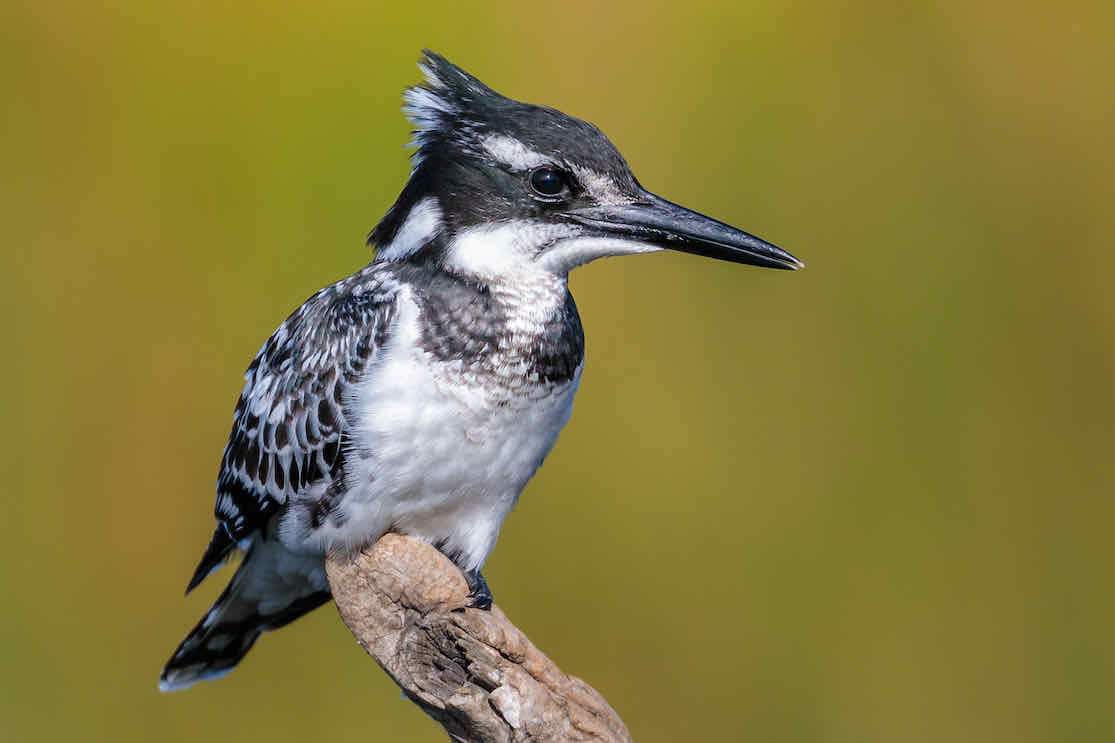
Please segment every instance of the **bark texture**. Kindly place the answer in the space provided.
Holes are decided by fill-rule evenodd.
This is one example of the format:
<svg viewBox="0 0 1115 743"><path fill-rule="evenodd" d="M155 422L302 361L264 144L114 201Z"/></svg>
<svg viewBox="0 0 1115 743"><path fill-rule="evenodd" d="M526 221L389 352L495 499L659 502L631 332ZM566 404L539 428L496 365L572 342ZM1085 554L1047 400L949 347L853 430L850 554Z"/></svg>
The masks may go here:
<svg viewBox="0 0 1115 743"><path fill-rule="evenodd" d="M468 587L459 570L438 551L421 540L389 534L359 554L331 556L327 562L328 577L341 617L360 644L422 710L443 726L452 740L473 743L533 741L630 741L630 735L620 718L599 693L580 679L566 675L494 606L490 612L465 607Z"/></svg>

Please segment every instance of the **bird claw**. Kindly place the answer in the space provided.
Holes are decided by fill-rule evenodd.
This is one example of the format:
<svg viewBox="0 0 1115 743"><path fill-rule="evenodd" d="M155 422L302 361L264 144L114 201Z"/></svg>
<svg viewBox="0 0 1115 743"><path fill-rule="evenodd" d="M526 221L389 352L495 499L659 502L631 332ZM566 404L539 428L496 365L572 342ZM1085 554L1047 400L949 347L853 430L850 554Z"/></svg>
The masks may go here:
<svg viewBox="0 0 1115 743"><path fill-rule="evenodd" d="M490 610L493 603L493 597L486 581L479 570L471 570L464 573L469 589L467 608L474 608L486 611Z"/></svg>

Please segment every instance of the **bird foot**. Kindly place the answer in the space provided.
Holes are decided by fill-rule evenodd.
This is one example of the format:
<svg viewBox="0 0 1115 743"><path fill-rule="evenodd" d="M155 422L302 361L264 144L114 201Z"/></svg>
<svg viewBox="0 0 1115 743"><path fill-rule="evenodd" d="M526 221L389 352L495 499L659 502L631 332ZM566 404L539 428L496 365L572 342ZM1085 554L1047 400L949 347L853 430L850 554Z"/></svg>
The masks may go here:
<svg viewBox="0 0 1115 743"><path fill-rule="evenodd" d="M486 581L478 569L463 572L469 588L468 601L467 608L474 608L486 611L490 610L493 603L493 597Z"/></svg>

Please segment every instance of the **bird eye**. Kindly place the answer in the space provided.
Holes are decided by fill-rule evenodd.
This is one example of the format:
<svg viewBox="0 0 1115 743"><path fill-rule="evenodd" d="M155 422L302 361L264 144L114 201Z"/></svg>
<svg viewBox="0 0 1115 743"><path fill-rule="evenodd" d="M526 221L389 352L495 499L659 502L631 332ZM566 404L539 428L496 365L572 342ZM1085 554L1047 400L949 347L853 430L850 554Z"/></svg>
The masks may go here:
<svg viewBox="0 0 1115 743"><path fill-rule="evenodd" d="M536 194L547 199L551 199L561 196L568 188L566 177L560 170L552 167L539 167L531 172L529 178L529 185Z"/></svg>

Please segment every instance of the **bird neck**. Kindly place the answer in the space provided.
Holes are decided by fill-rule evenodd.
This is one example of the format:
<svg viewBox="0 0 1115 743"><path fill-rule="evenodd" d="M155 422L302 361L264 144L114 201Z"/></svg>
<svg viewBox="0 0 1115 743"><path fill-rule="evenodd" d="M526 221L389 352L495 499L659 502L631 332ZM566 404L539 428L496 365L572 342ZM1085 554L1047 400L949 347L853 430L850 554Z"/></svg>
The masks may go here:
<svg viewBox="0 0 1115 743"><path fill-rule="evenodd" d="M440 361L461 361L465 369L499 379L512 386L527 383L563 383L574 379L582 361L584 348L583 331L578 313L564 276L538 273L509 280L479 281L439 270L403 271L401 277L412 287L421 316L421 344L426 351Z"/></svg>

